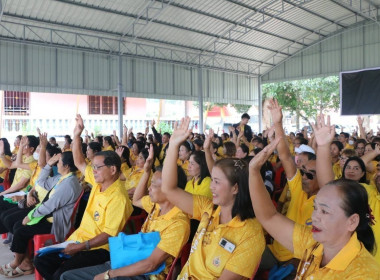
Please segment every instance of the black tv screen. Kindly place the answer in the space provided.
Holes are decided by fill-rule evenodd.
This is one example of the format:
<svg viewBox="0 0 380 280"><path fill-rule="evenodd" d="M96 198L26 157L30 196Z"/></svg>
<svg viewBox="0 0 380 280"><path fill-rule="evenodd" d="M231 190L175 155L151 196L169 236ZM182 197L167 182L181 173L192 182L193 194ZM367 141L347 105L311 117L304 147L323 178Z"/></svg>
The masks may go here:
<svg viewBox="0 0 380 280"><path fill-rule="evenodd" d="M344 72L340 72L340 91L341 115L359 115L380 114L380 67L375 69L368 69L356 71Z"/></svg>

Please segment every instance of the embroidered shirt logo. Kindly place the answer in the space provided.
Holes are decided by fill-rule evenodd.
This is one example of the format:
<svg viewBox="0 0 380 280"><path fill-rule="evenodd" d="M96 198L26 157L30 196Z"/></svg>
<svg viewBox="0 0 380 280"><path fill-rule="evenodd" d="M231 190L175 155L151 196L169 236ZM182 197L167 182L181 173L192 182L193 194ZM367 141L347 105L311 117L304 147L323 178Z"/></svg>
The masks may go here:
<svg viewBox="0 0 380 280"><path fill-rule="evenodd" d="M98 211L95 211L94 216L94 220L97 221L98 221L100 216Z"/></svg>
<svg viewBox="0 0 380 280"><path fill-rule="evenodd" d="M221 263L219 255L217 258L216 256L213 260L213 264L215 267L219 267L220 263Z"/></svg>

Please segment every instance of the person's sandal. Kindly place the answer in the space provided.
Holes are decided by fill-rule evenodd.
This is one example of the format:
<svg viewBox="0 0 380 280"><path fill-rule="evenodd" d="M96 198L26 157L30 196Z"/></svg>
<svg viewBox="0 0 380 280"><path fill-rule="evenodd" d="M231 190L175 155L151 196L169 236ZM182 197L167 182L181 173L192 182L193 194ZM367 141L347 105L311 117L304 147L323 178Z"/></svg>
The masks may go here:
<svg viewBox="0 0 380 280"><path fill-rule="evenodd" d="M19 277L25 275L29 275L34 273L34 268L32 269L27 270L23 270L18 267L14 268L16 269L11 270L4 274L6 278L14 278Z"/></svg>
<svg viewBox="0 0 380 280"><path fill-rule="evenodd" d="M2 265L0 267L0 274L3 275L7 274L8 272L13 270L13 269L10 264L10 263Z"/></svg>

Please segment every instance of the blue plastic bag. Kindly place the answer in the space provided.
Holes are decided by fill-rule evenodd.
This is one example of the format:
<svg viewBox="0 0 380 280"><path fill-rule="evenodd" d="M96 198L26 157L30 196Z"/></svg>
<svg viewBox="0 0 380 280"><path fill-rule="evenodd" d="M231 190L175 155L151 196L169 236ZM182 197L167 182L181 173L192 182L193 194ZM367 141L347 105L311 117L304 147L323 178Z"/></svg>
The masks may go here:
<svg viewBox="0 0 380 280"><path fill-rule="evenodd" d="M116 269L122 267L127 266L147 258L151 255L153 251L161 240L159 232L155 232L143 233L141 232L137 234L127 235L121 232L117 237L110 237L109 241L111 264L111 269ZM163 262L157 270L147 273L144 275L158 274L164 270L165 266L165 262Z"/></svg>

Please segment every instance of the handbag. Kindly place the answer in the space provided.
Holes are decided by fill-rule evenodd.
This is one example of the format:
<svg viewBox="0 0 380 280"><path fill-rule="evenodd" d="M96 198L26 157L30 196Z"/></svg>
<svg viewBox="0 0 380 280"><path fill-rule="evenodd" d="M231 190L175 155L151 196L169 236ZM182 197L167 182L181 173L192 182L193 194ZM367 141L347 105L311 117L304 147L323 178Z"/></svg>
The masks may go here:
<svg viewBox="0 0 380 280"><path fill-rule="evenodd" d="M117 237L110 237L109 241L111 264L111 269L115 269L130 265L147 258L151 255L153 251L161 240L159 232L154 232L144 233L140 232L137 234L125 235L127 234L121 232ZM158 274L165 269L165 260L156 270L145 274L146 275L154 274Z"/></svg>

